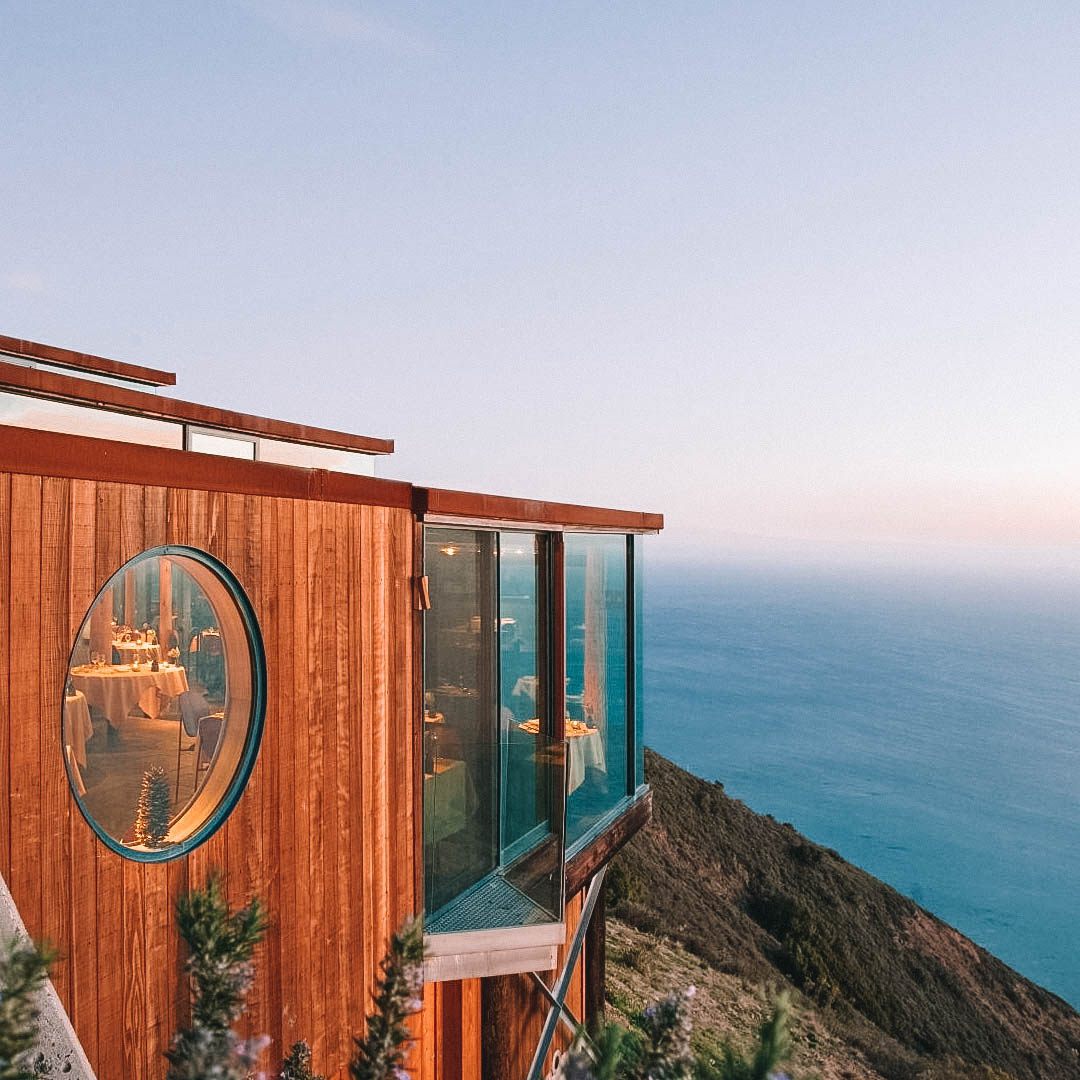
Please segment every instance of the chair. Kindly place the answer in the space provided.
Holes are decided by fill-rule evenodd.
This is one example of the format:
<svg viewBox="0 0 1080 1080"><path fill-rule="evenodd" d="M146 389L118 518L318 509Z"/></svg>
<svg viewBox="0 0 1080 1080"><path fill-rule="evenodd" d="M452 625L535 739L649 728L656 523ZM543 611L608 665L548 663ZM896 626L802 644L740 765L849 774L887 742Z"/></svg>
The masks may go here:
<svg viewBox="0 0 1080 1080"><path fill-rule="evenodd" d="M202 717L199 721L196 746L197 752L195 778L193 789L197 788L200 772L204 769L209 769L217 749L224 721L224 712L219 712Z"/></svg>
<svg viewBox="0 0 1080 1080"><path fill-rule="evenodd" d="M178 694L178 704L180 715L178 726L178 743L175 790L175 797L178 801L179 795L181 753L195 751L199 744L200 724L202 719L211 715L212 710L204 695L196 691L188 690ZM182 742L185 734L195 741L189 746L183 747ZM197 782L198 770L198 760L197 758L195 773Z"/></svg>
<svg viewBox="0 0 1080 1080"><path fill-rule="evenodd" d="M86 790L82 779L80 770L74 754L73 748L70 744L66 744L66 754L69 771L75 782L76 790L79 796L86 796Z"/></svg>

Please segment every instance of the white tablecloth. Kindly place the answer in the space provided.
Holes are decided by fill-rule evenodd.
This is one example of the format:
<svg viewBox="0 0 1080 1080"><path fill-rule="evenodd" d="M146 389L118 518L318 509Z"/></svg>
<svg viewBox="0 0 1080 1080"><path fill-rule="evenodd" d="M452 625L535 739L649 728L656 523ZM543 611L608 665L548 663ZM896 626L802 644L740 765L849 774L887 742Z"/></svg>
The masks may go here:
<svg viewBox="0 0 1080 1080"><path fill-rule="evenodd" d="M598 729L584 727L582 723L566 719L566 739L569 764L568 795L584 782L587 768L592 767L606 772L606 761L603 742ZM534 718L518 724L519 729L534 736L539 733L539 720Z"/></svg>
<svg viewBox="0 0 1080 1080"><path fill-rule="evenodd" d="M64 711L65 732L64 737L67 744L71 747L75 758L79 765L85 768L87 764L86 751L86 742L94 735L88 706L84 694L77 690L73 695L65 696Z"/></svg>
<svg viewBox="0 0 1080 1080"><path fill-rule="evenodd" d="M142 662L148 660L161 660L160 645L140 642L114 642L112 647L119 652L121 663L130 663L134 658Z"/></svg>
<svg viewBox="0 0 1080 1080"><path fill-rule="evenodd" d="M74 669L71 674L71 681L75 688L83 693L88 704L98 708L106 715L113 726L121 726L135 703L149 716L157 716L159 712L160 693L172 698L189 688L184 667L163 665L156 673L145 667L134 670L113 667Z"/></svg>
<svg viewBox="0 0 1080 1080"><path fill-rule="evenodd" d="M606 772L606 762L603 743L598 729L591 729L587 734L573 734L567 731L567 746L570 764L569 769L568 794L584 783L587 767L593 767Z"/></svg>
<svg viewBox="0 0 1080 1080"><path fill-rule="evenodd" d="M432 773L425 773L423 782L424 802L425 843L436 842L463 830L466 824L466 791L467 775L464 762L445 758L436 758Z"/></svg>

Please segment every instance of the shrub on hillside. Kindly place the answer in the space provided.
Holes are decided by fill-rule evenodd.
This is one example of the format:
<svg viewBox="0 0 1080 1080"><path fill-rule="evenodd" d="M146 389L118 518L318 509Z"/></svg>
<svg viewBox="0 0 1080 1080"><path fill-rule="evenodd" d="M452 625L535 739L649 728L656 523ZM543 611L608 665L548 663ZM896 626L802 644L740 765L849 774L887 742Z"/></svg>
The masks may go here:
<svg viewBox="0 0 1080 1080"><path fill-rule="evenodd" d="M34 1073L29 1064L28 1059L38 1037L38 1011L34 998L44 984L54 955L50 950L12 939L3 945L0 952L0 1080L32 1080Z"/></svg>

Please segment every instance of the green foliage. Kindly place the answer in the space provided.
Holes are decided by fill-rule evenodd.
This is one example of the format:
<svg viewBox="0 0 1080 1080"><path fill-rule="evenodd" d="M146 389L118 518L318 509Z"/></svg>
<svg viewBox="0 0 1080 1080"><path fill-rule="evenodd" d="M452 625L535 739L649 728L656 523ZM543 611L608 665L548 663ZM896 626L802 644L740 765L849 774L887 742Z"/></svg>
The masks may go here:
<svg viewBox="0 0 1080 1080"><path fill-rule="evenodd" d="M168 779L161 765L154 765L143 774L134 827L134 834L137 842L152 847L161 846L164 842L168 831L171 806L170 787Z"/></svg>
<svg viewBox="0 0 1080 1080"><path fill-rule="evenodd" d="M374 1001L375 1009L367 1018L365 1038L355 1040L356 1049L349 1069L353 1080L396 1080L403 1075L407 1049L412 1039L407 1023L408 1017L422 1008L422 988L423 932L419 920L409 920L391 939L388 951L381 962L381 972Z"/></svg>
<svg viewBox="0 0 1080 1080"><path fill-rule="evenodd" d="M605 879L605 888L606 900L613 911L619 911L638 900L641 895L641 886L637 878L624 860L616 858L609 866Z"/></svg>
<svg viewBox="0 0 1080 1080"><path fill-rule="evenodd" d="M721 1060L695 1060L691 1047L692 1030L689 1015L689 1003L695 993L692 987L682 993L669 996L639 1015L640 1034L626 1032L614 1024L603 1027L591 1045L581 1035L563 1061L563 1080L770 1080L781 1075L772 1071L790 1055L790 1006L786 994L777 998L771 1016L761 1025L753 1055L747 1060L726 1046Z"/></svg>
<svg viewBox="0 0 1080 1080"><path fill-rule="evenodd" d="M306 1042L301 1041L294 1044L284 1061L279 1080L326 1080L323 1076L314 1074L311 1065L311 1051Z"/></svg>
<svg viewBox="0 0 1080 1080"><path fill-rule="evenodd" d="M693 986L679 994L673 994L644 1010L640 1019L643 1037L633 1058L627 1058L627 1067L623 1075L628 1080L690 1080L694 1060L691 1048L692 1027L689 1015L689 1003L695 992Z"/></svg>
<svg viewBox="0 0 1080 1080"><path fill-rule="evenodd" d="M754 898L748 905L748 914L780 941L780 949L776 957L776 964L801 989L825 1006L833 1004L840 992L837 970L843 970L844 961L838 950L835 935L815 912L799 901L783 895Z"/></svg>
<svg viewBox="0 0 1080 1080"><path fill-rule="evenodd" d="M242 1015L244 1000L254 974L251 958L255 947L263 938L268 924L265 908L257 897L253 897L246 906L235 912L231 912L222 894L219 875L214 873L203 890L193 890L179 899L177 906L178 929L189 951L187 967L194 985L193 1020L196 1025L220 1029L226 1028Z"/></svg>
<svg viewBox="0 0 1080 1080"><path fill-rule="evenodd" d="M26 1056L36 1043L38 1032L38 1013L33 998L43 985L55 954L46 948L39 948L30 943L20 944L13 939L7 942L0 952L0 1080L32 1080L33 1072L25 1062Z"/></svg>
<svg viewBox="0 0 1080 1080"><path fill-rule="evenodd" d="M245 1080L268 1039L241 1040L230 1027L242 1014L247 993L255 976L251 957L267 926L266 910L256 897L238 911L232 913L222 895L218 874L212 875L205 889L191 891L177 903L178 929L188 949L187 969L192 984L192 1027L178 1032L166 1057L170 1064L168 1080L202 1080L209 1076L225 1080Z"/></svg>
<svg viewBox="0 0 1080 1080"><path fill-rule="evenodd" d="M789 1057L791 1052L791 1042L789 1032L791 1012L788 994L779 994L775 1001L771 1016L760 1026L755 1047L749 1059L739 1055L730 1044L724 1046L720 1061L699 1061L695 1067L694 1080L766 1080L779 1075L773 1071Z"/></svg>

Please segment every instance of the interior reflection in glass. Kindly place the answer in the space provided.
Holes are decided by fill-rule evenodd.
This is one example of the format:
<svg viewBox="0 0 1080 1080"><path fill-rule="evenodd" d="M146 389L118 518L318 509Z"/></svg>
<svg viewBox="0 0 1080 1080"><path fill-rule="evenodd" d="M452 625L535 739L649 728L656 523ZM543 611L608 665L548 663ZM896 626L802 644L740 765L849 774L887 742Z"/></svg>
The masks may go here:
<svg viewBox="0 0 1080 1080"><path fill-rule="evenodd" d="M228 641L237 623L235 604L218 579L201 564L181 556L147 555L128 564L110 580L83 622L73 649L65 687L63 737L69 775L87 816L115 842L137 849L161 849L176 844L204 822L213 806L193 820L188 812L208 789L223 747L238 741L226 735L226 719L237 713L240 727L247 727L251 674L246 640ZM237 691L243 708L235 711Z"/></svg>

